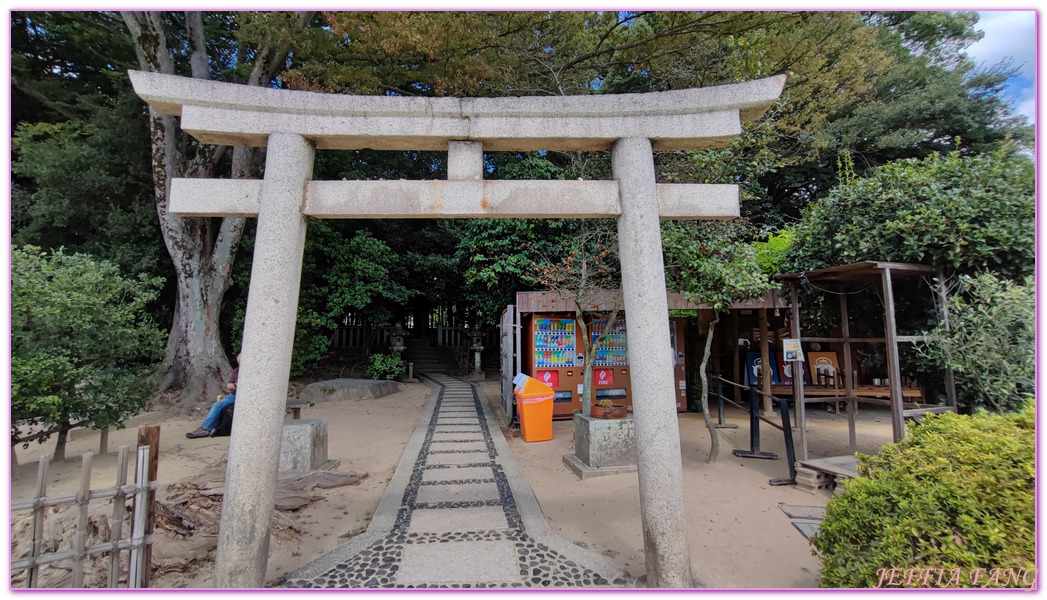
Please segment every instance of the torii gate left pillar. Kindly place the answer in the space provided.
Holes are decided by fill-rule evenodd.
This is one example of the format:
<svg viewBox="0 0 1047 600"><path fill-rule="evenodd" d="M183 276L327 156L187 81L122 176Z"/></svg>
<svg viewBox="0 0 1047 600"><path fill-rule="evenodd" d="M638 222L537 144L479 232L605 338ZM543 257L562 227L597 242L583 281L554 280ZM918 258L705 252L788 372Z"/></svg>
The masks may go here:
<svg viewBox="0 0 1047 600"><path fill-rule="evenodd" d="M618 218L625 310L630 316L630 355L633 371L638 473L648 586L683 588L694 586L686 535L679 436L672 379L659 219L720 219L738 216L738 191L734 185L673 185L656 183L652 151L720 147L741 133L741 122L756 118L780 96L785 76L740 84L660 93L545 98L443 99L344 96L259 88L131 71L134 89L155 111L182 117L181 127L205 144L269 146L264 180L173 180L169 210L187 216L258 216L258 225L244 333L237 411L230 442L226 485L215 570L217 587L262 587L268 558L270 516L274 504L282 424L293 339L307 218L513 218ZM448 181L311 181L314 149L428 150L448 149ZM482 150L611 150L614 181L483 181Z"/></svg>

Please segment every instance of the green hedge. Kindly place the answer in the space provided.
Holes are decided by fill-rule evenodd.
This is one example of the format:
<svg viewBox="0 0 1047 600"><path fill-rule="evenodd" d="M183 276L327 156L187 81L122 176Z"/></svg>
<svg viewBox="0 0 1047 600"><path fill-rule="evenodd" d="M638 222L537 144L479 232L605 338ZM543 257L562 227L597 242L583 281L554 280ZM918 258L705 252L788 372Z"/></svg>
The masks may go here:
<svg viewBox="0 0 1047 600"><path fill-rule="evenodd" d="M391 380L403 374L406 370L406 364L402 359L400 355L396 353L387 354L373 354L370 358L370 363L365 372L373 379L380 380Z"/></svg>
<svg viewBox="0 0 1047 600"><path fill-rule="evenodd" d="M818 534L811 543L823 558L822 587L1023 587L1016 574L1035 567L1035 417L1031 402L1020 413L1004 416L982 412L970 417L951 413L927 416L923 424L909 428L905 441L885 446L877 456L859 455L859 476L846 482L843 492L831 499ZM930 569L914 576L911 569Z"/></svg>

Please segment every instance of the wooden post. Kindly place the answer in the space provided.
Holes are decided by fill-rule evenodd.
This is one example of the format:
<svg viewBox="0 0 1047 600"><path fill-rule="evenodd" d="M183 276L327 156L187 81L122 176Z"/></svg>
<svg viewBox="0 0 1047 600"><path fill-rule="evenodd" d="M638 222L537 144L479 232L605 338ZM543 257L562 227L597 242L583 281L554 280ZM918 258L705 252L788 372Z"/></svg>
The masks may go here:
<svg viewBox="0 0 1047 600"><path fill-rule="evenodd" d="M843 364L839 375L843 377L845 393L848 398L847 402L849 435L849 447L853 452L856 448L856 439L855 416L857 405L855 398L852 365L852 360L847 299L847 293L841 293L839 297L840 301L841 329L844 340L843 345Z"/></svg>
<svg viewBox="0 0 1047 600"><path fill-rule="evenodd" d="M943 273L939 271L938 276L938 284L936 288L939 300L940 310L940 316L943 326L946 331L950 330L948 315L948 297L945 280ZM948 405L955 411L957 410L957 400L954 375L952 368L948 364L945 368L945 385Z"/></svg>
<svg viewBox="0 0 1047 600"><path fill-rule="evenodd" d="M762 370L761 387L764 394L762 405L762 410L766 415L773 411L773 404L771 400L771 390L773 367L770 363L769 336L769 331L766 307L758 309L760 332L761 339L760 344Z"/></svg>
<svg viewBox="0 0 1047 600"><path fill-rule="evenodd" d="M72 574L72 588L84 588L84 575L83 570L86 557L85 551L87 530L89 515L91 468L93 459L93 452L87 452L82 457L80 488L76 496L76 504L80 507L74 537L74 552Z"/></svg>
<svg viewBox="0 0 1047 600"><path fill-rule="evenodd" d="M804 394L804 374L803 361L796 361L793 367L793 384L795 408L797 419L797 427L800 445L800 460L808 460L808 453L806 431L806 420ZM792 337L799 341L801 334L799 302L795 283L790 283L791 301L791 325Z"/></svg>
<svg viewBox="0 0 1047 600"><path fill-rule="evenodd" d="M882 281L884 297L886 340L893 437L894 442L900 442L905 437L905 429L903 415L904 408L902 395L900 366L898 352L898 347L893 294L893 288L890 268L883 268L882 273Z"/></svg>
<svg viewBox="0 0 1047 600"><path fill-rule="evenodd" d="M147 547L144 542L146 536L145 532L148 513L148 491L146 487L148 483L148 458L150 449L144 446L139 446L137 454L135 483L139 486L135 496L133 516L130 557L129 562L128 588L146 587L145 575L149 570L146 560L145 551Z"/></svg>
<svg viewBox="0 0 1047 600"><path fill-rule="evenodd" d="M148 470L145 483L151 483L157 480L160 431L160 425L139 427L138 434L138 446L149 445ZM155 490L149 490L146 495L146 515L144 536L152 536L154 527L153 508L155 494ZM143 549L143 558L142 587L149 587L151 572L151 545L146 545Z"/></svg>
<svg viewBox="0 0 1047 600"><path fill-rule="evenodd" d="M740 337L738 311L732 308L731 315L731 324L733 331L733 338L729 344L732 349L731 353L733 358L733 380L737 383L741 384L743 380L742 377L742 370L739 351L738 340ZM733 386L735 402L739 404L742 402L741 393L741 388L737 386Z"/></svg>
<svg viewBox="0 0 1047 600"><path fill-rule="evenodd" d="M121 540L123 521L125 511L126 494L119 490L126 484L128 461L128 446L120 446L118 452L116 487L118 491L113 500L112 522L110 524L110 542ZM108 588L115 588L119 585L120 569L120 551L114 549L109 556Z"/></svg>
<svg viewBox="0 0 1047 600"><path fill-rule="evenodd" d="M47 481L50 458L42 455L39 460L37 493L35 498L36 502L33 513L33 522L32 555L33 562L29 570L26 588L37 588L39 569L34 560L40 556L42 550L44 510L42 500L46 495Z"/></svg>

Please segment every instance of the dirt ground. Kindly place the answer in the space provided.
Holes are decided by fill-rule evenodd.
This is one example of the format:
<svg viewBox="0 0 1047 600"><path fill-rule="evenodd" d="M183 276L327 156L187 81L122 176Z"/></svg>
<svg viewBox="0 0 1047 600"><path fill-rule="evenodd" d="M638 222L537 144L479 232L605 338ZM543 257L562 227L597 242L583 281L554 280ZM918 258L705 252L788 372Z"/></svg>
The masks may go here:
<svg viewBox="0 0 1047 600"><path fill-rule="evenodd" d="M810 493L791 486L769 486L769 479L788 477L783 434L765 425L761 430L761 450L779 454L779 460L744 459L733 456L731 449L749 449L748 414L731 409L725 422L739 424L739 429L720 429L719 461L706 464L710 449L709 435L701 414L684 412L679 418L683 466L686 527L693 572L708 588L789 588L818 587L821 561L811 553L811 546L777 505L824 506L830 496L828 492ZM529 443L507 431L511 450L529 482L554 533L605 556L636 578L645 573L637 475L633 473L580 479L562 464L562 455L574 453L572 422L554 421L552 441ZM811 458L849 454L847 417L813 411L809 418L809 449ZM858 450L870 454L891 439L890 419L881 412L865 412L856 426ZM497 387L488 387L489 396L497 395Z"/></svg>
<svg viewBox="0 0 1047 600"><path fill-rule="evenodd" d="M777 505L825 505L829 493L810 494L792 486L770 487L768 479L788 476L784 458L775 461L737 458L730 453L733 448L749 448L748 417L740 411L730 411L728 422L740 424L737 430L721 430L720 460L708 465L709 437L700 414L687 413L680 416L688 540L694 572L707 586L721 588L746 587L817 587L820 566L809 545ZM429 388L423 384L401 384L401 392L381 399L324 403L303 411L303 417L328 419L329 458L341 461L334 471L366 475L359 484L314 491L323 498L287 514L300 531L272 536L266 581L273 582L285 573L309 563L364 531L392 476L428 398ZM515 431L503 429L513 452L537 498L553 532L610 559L634 577L645 574L636 473L579 480L562 462L562 454L573 453L571 421L556 421L553 441L527 444ZM165 498L166 487L222 466L230 438L187 439L183 435L197 426L203 415L190 418L167 418L157 415L127 429L111 431L107 454L93 457L92 489L113 485L118 446L134 446L138 424L161 424L158 500ZM153 579L153 588L211 587L214 536L193 535L187 540L158 530L153 562L170 566ZM98 433L86 432L71 439L67 449L68 460L51 466L47 494L74 493L79 484L80 454L98 450ZM809 446L812 457L848 454L846 417L815 413L810 423ZM29 498L35 494L38 456L53 452L53 442L16 449L12 461L11 498ZM890 422L883 414L863 412L858 427L859 451L872 452L890 439ZM762 429L762 449L785 456L781 433L767 427ZM23 523L29 512L12 513L12 559L19 558L18 523ZM498 404L498 382L483 384L493 406ZM112 512L107 500L92 501L92 512ZM185 553L196 553L196 559L187 565Z"/></svg>

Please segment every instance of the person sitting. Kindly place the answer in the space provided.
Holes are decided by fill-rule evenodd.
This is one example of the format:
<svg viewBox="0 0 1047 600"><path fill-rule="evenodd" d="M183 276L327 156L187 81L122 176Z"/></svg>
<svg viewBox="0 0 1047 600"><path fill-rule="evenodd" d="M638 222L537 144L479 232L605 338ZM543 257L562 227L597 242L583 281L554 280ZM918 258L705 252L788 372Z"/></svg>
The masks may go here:
<svg viewBox="0 0 1047 600"><path fill-rule="evenodd" d="M237 355L237 367L233 369L229 382L226 387L230 393L218 399L213 405L200 427L193 431L186 434L186 437L192 439L205 437L209 437L212 431L216 426L221 413L226 407L235 403L235 396L237 384L239 364L241 360L242 353Z"/></svg>

